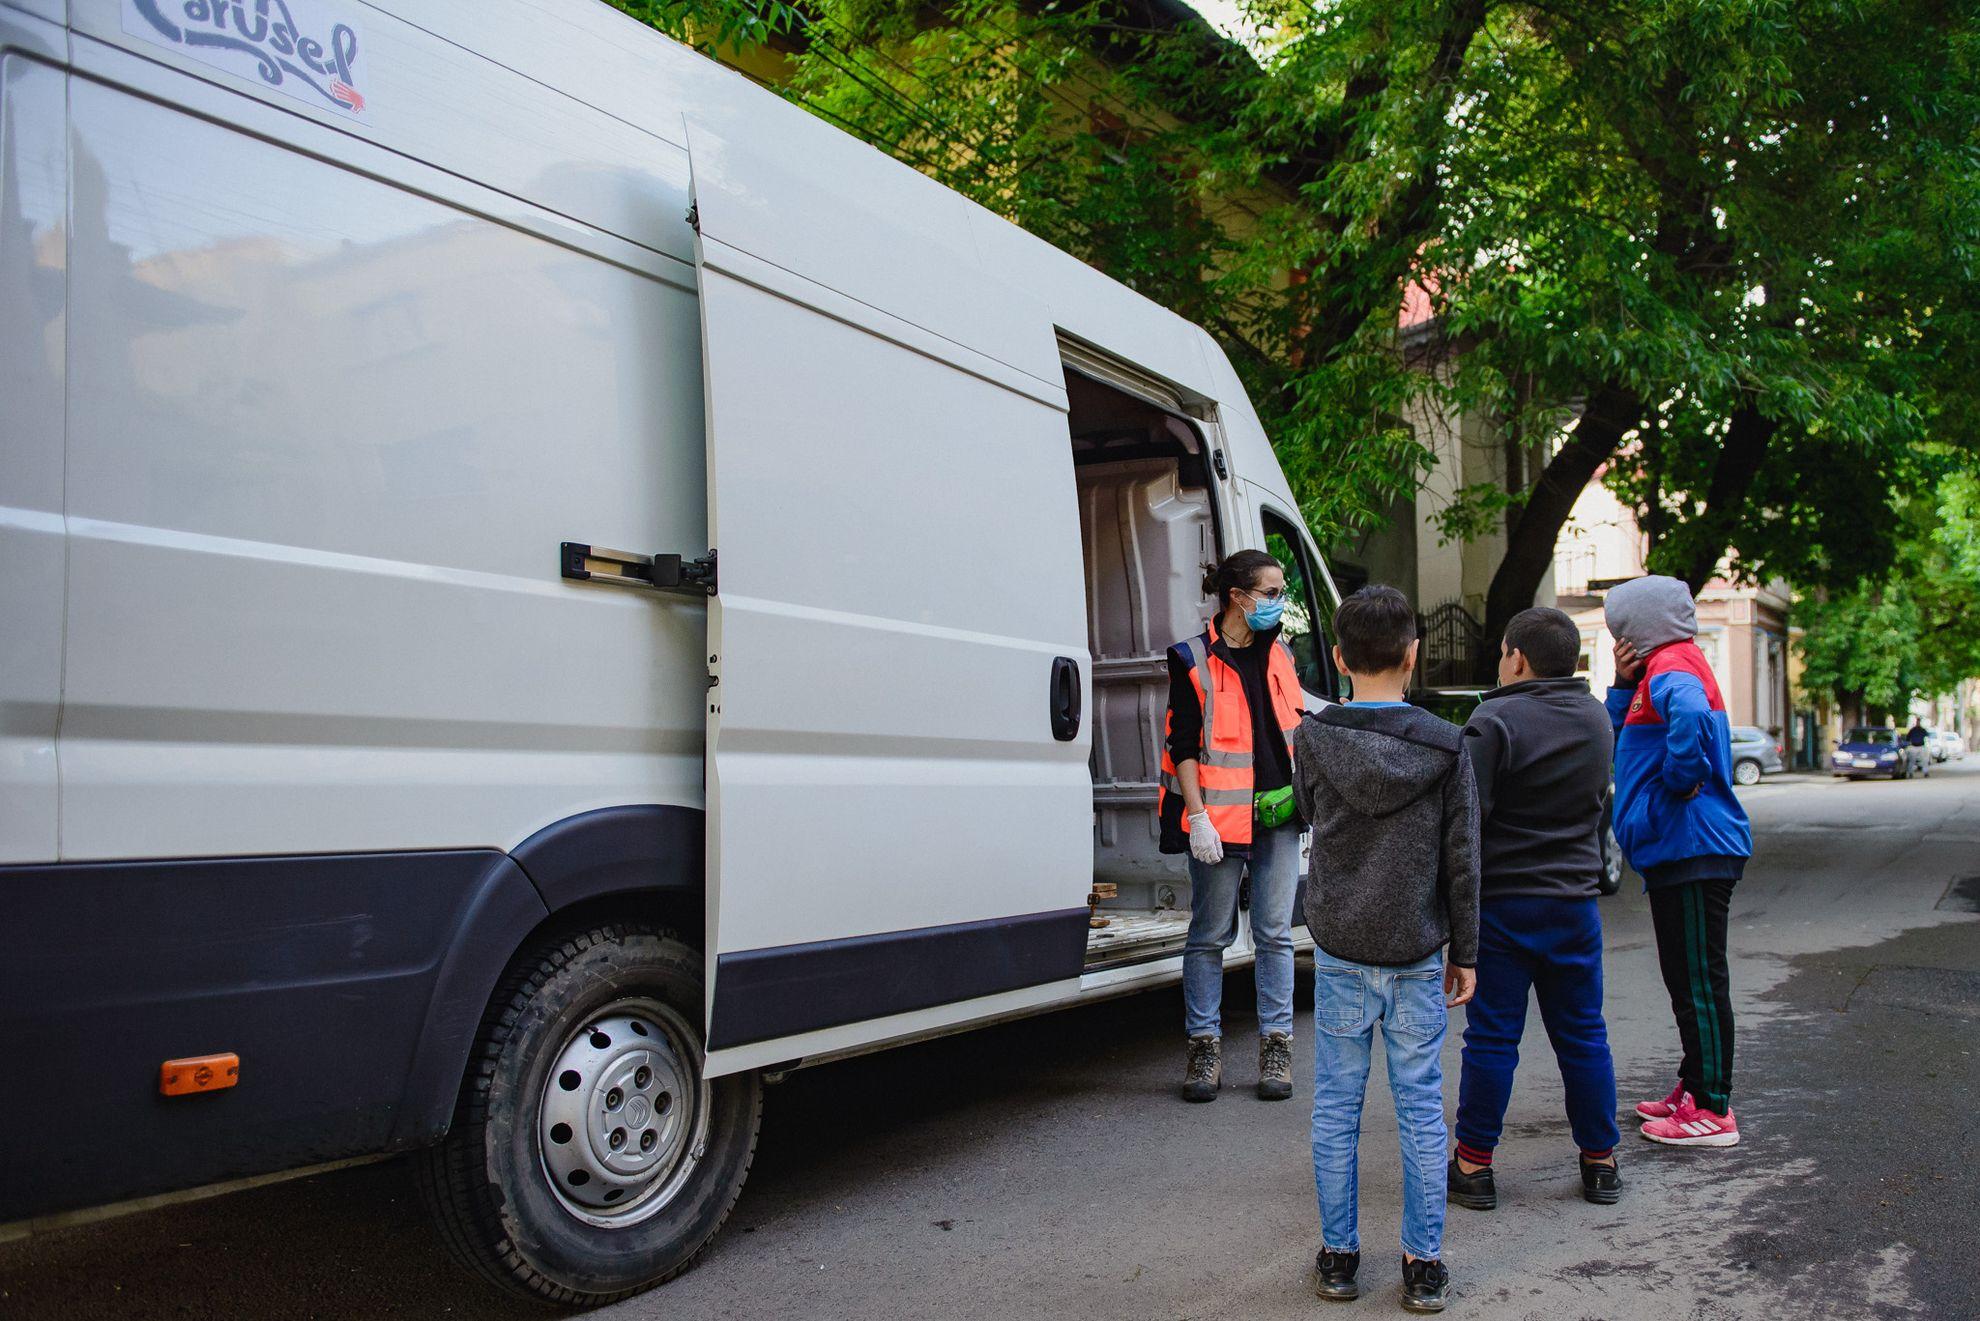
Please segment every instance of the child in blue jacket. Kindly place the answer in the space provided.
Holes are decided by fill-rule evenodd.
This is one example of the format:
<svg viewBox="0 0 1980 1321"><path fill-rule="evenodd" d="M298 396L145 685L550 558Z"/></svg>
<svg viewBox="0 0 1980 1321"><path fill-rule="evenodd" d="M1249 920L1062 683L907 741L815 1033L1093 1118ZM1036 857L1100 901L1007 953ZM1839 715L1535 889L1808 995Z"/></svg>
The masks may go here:
<svg viewBox="0 0 1980 1321"><path fill-rule="evenodd" d="M1672 1003L1683 1050L1678 1081L1667 1098L1639 1103L1643 1137L1668 1145L1730 1147L1739 1141L1730 1101L1734 1032L1727 959L1730 896L1752 851L1749 821L1733 792L1729 721L1716 679L1694 640L1697 629L1693 598L1687 585L1673 577L1651 576L1624 582L1610 591L1605 604L1606 624L1616 639L1616 676L1606 700L1616 730L1614 831L1625 855L1646 880L1662 973Z"/></svg>

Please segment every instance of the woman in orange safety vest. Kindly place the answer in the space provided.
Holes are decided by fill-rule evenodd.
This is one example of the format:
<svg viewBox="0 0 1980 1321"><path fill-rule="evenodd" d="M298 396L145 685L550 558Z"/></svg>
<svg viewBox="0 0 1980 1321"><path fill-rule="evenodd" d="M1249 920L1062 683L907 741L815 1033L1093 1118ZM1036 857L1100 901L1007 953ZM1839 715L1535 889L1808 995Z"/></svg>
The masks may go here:
<svg viewBox="0 0 1980 1321"><path fill-rule="evenodd" d="M1278 636L1287 593L1282 565L1261 550L1236 551L1206 575L1203 589L1216 600L1216 614L1202 634L1174 645L1168 652L1170 691L1159 806L1162 852L1189 854L1191 917L1183 963L1187 1050L1183 1096L1190 1101L1214 1101L1222 1084L1220 1009L1224 953L1235 937L1241 883L1248 871L1260 1035L1258 1096L1269 1101L1290 1097L1293 970L1291 927L1302 824L1291 804L1292 769L1289 736L1301 717L1304 701L1291 652Z"/></svg>

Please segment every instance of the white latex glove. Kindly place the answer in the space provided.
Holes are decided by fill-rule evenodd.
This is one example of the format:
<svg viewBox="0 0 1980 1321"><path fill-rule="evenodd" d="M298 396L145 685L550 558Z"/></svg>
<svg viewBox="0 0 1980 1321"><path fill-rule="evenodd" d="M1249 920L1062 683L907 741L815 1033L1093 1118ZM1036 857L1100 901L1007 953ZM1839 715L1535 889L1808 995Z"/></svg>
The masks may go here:
<svg viewBox="0 0 1980 1321"><path fill-rule="evenodd" d="M1222 840L1205 811L1190 816L1188 835L1191 854L1197 860L1207 865L1212 865L1222 862L1224 855Z"/></svg>

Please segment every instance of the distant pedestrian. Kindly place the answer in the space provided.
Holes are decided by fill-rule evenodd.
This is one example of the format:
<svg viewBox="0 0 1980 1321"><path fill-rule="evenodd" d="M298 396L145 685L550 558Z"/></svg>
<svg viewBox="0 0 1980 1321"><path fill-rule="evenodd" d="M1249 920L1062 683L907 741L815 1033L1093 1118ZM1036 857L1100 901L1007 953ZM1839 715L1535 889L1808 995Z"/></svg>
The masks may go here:
<svg viewBox="0 0 1980 1321"><path fill-rule="evenodd" d="M1312 1122L1312 1150L1322 1230L1315 1285L1323 1299L1358 1296L1358 1142L1375 1025L1381 1024L1386 1065L1400 1133L1403 1171L1403 1306L1430 1313L1444 1308L1450 1275L1440 1260L1445 1200L1435 1185L1447 1151L1440 1052L1447 1028L1447 1008L1471 999L1477 946L1477 809L1472 777L1459 728L1403 701L1418 651L1414 610L1402 594L1391 587L1371 586L1353 593L1336 612L1334 658L1352 684L1353 700L1305 717L1294 736L1296 801L1313 830L1304 914L1315 941L1316 1084Z"/></svg>
<svg viewBox="0 0 1980 1321"><path fill-rule="evenodd" d="M1672 1146L1734 1146L1740 1138L1730 1101L1734 1055L1734 1023L1727 956L1730 897L1751 853L1751 827L1733 789L1729 721L1716 679L1696 642L1695 606L1688 586L1673 577L1651 576L1624 582L1609 592L1604 613L1615 643L1616 676L1606 702L1617 731L1615 833L1629 861L1645 878L1664 979L1683 1046L1678 1081L1667 1098L1637 1104L1645 1138Z"/></svg>
<svg viewBox="0 0 1980 1321"><path fill-rule="evenodd" d="M1924 748L1928 741L1928 732L1922 724L1922 720L1915 717L1914 723L1907 732L1906 741L1912 748Z"/></svg>
<svg viewBox="0 0 1980 1321"><path fill-rule="evenodd" d="M1497 1206L1493 1164L1514 1079L1531 990L1559 1065L1584 1196L1599 1205L1618 1201L1616 1082L1603 1012L1603 934L1597 895L1603 871L1601 833L1614 743L1609 716L1575 672L1581 640L1576 624L1557 608L1535 607L1512 617L1500 646L1499 684L1470 716L1464 731L1479 798L1481 871L1477 992L1466 1014L1454 1153L1447 1172L1450 1201L1484 1211Z"/></svg>
<svg viewBox="0 0 1980 1321"><path fill-rule="evenodd" d="M1236 936L1242 883L1248 879L1260 1043L1257 1095L1264 1100L1284 1100L1292 1094L1293 954L1291 927L1303 826L1292 806L1290 736L1305 706L1292 654L1279 635L1287 598L1283 566L1262 550L1235 551L1205 576L1203 591L1216 599L1217 611L1202 633L1168 649L1170 691L1158 808L1159 851L1189 854L1190 919L1182 961L1187 1043L1182 1097L1193 1102L1215 1101L1223 1084L1221 1008L1225 952Z"/></svg>

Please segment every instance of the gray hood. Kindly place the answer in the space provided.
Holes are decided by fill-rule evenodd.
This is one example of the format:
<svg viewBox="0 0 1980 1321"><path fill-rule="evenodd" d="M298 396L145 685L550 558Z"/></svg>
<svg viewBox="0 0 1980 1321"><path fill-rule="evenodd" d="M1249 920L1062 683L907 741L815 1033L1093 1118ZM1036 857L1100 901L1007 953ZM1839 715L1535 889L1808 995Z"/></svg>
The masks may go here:
<svg viewBox="0 0 1980 1321"><path fill-rule="evenodd" d="M1605 619L1609 633L1628 642L1641 657L1670 643L1692 639L1698 633L1693 595L1685 582L1669 576L1648 576L1626 581L1609 590L1605 603Z"/></svg>
<svg viewBox="0 0 1980 1321"><path fill-rule="evenodd" d="M1303 720L1298 741L1302 757L1310 752L1316 772L1353 809L1372 818L1392 815L1440 786L1455 764L1461 742L1460 729L1416 707L1358 707L1351 705L1331 705Z"/></svg>

